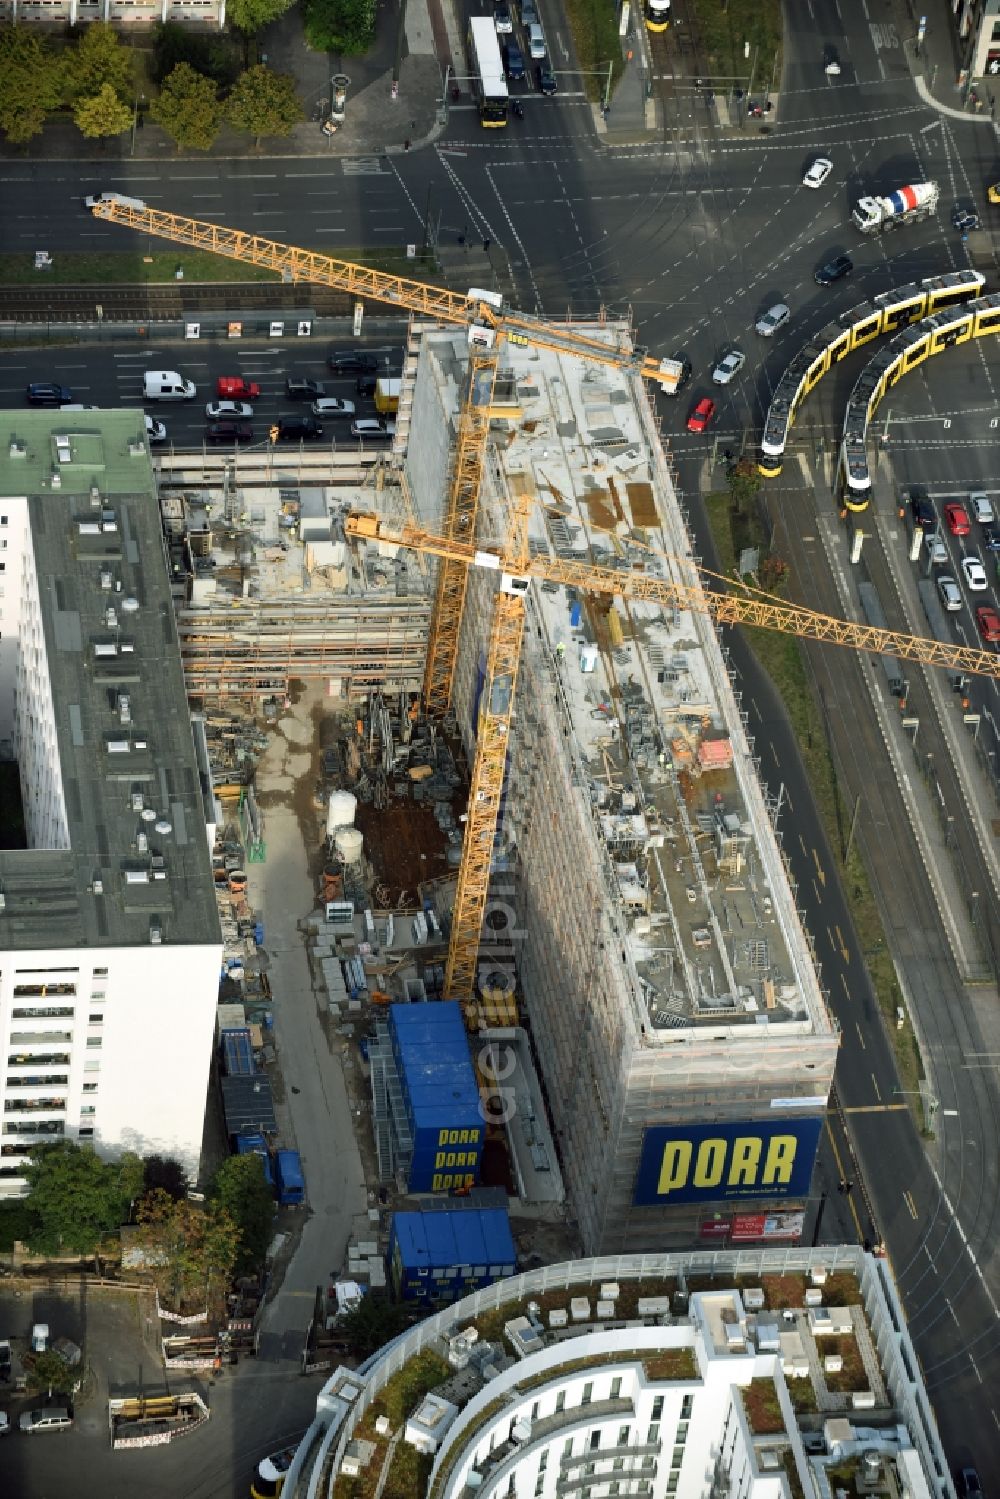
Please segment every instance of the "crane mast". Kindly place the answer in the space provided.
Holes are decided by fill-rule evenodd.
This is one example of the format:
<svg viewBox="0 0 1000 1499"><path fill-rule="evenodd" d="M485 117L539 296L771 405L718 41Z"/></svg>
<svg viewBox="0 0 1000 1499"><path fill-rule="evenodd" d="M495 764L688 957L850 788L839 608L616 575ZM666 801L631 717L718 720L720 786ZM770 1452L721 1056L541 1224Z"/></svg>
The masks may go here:
<svg viewBox="0 0 1000 1499"><path fill-rule="evenodd" d="M688 583L640 571L623 572L585 563L528 556L526 508L518 506L511 540L504 548L476 547L475 529L499 354L503 339L577 357L652 381L660 380L660 363L644 350L587 336L507 309L497 295L473 291L466 295L250 234L110 197L94 204L94 217L171 241L274 270L286 280L328 285L357 298L377 300L423 318L468 328L470 355L442 535L410 525L394 531L373 516L357 513L348 518L347 534L406 546L436 556L440 562L424 680L424 704L432 716L444 713L450 705L470 565L498 571L501 585L495 603L446 972L445 993L468 1008L475 994L478 949L488 890L523 636L525 591L531 578L545 579L610 599L618 596L706 614L720 624L746 624L863 651L1000 678L1000 657L990 653L858 624L755 595L706 587L697 572Z"/></svg>

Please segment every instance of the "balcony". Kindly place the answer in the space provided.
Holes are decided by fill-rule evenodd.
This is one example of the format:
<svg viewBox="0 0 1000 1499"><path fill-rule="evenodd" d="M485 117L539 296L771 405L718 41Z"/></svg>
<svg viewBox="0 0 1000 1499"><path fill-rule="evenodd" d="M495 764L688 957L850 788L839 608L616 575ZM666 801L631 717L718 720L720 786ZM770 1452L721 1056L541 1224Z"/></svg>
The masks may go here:
<svg viewBox="0 0 1000 1499"><path fill-rule="evenodd" d="M7 1136L29 1137L38 1136L56 1136L65 1134L65 1123L62 1119L32 1122L27 1121L5 1122L3 1126L3 1134Z"/></svg>
<svg viewBox="0 0 1000 1499"><path fill-rule="evenodd" d="M65 1097L50 1097L36 1099L6 1100L4 1106L4 1112L8 1114L23 1113L64 1112L66 1108L67 1102Z"/></svg>
<svg viewBox="0 0 1000 1499"><path fill-rule="evenodd" d="M546 1445L554 1434L564 1433L568 1436L573 1430L590 1427L596 1422L611 1416L634 1419L635 1413L632 1401L629 1397L574 1405L551 1415L531 1422L531 1436L527 1442L519 1443L509 1439L491 1451L476 1467L482 1475L484 1486L488 1483L499 1493L510 1473L537 1447ZM586 1480L578 1478L564 1485L567 1492L598 1481L597 1477ZM596 1461L602 1454L596 1452L582 1455L579 1462ZM601 1481L606 1484L613 1475L605 1475ZM606 1455L610 1456L613 1450L609 1448ZM631 1453L640 1449L628 1448ZM557 1492L563 1492L557 1483Z"/></svg>
<svg viewBox="0 0 1000 1499"><path fill-rule="evenodd" d="M71 1043L73 1038L73 1032L49 1030L40 1032L20 1032L12 1033L10 1037L10 1045L15 1047L58 1043ZM12 1056L9 1060L11 1064L20 1059Z"/></svg>
<svg viewBox="0 0 1000 1499"><path fill-rule="evenodd" d="M37 1067L54 1066L60 1066L69 1067L72 1055L68 1052L62 1053L22 1053L11 1054L8 1058L8 1068L17 1068L31 1066ZM40 1038L47 1040L52 1038L47 1038Z"/></svg>
<svg viewBox="0 0 1000 1499"><path fill-rule="evenodd" d="M589 1463L602 1462L621 1458L626 1460L647 1457L658 1458L662 1449L662 1442L658 1441L654 1443L630 1444L602 1447L580 1454L575 1454L560 1460L560 1472L563 1476ZM608 1479L619 1477L618 1473L604 1475Z"/></svg>
<svg viewBox="0 0 1000 1499"><path fill-rule="evenodd" d="M43 1088L68 1085L68 1074L28 1074L22 1075L16 1074L9 1077L7 1083L7 1089L20 1088Z"/></svg>

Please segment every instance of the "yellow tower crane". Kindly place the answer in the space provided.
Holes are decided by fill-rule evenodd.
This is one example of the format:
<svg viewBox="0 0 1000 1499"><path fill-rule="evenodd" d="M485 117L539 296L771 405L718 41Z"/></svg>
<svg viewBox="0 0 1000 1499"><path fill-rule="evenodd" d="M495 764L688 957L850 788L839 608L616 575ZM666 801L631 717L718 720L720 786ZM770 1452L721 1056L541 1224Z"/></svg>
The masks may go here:
<svg viewBox="0 0 1000 1499"><path fill-rule="evenodd" d="M110 198L94 204L94 216L140 231L280 272L285 279L330 285L358 297L371 297L429 319L467 327L471 350L443 535L408 526L394 530L370 515L355 514L348 520L348 534L414 548L438 557L441 563L431 626L424 690L427 710L441 713L450 703L469 566L496 571L500 584L493 621L445 981L445 994L468 1006L474 997L479 940L485 909L523 635L524 597L532 579L546 579L609 599L618 596L706 613L718 623L750 624L857 649L1000 678L1000 658L990 653L856 624L747 593L728 593L706 585L695 572L691 582L670 581L647 573L530 556L527 543L528 513L520 504L504 547L475 544L475 525L500 343L503 338L575 356L657 381L660 364L645 352L602 341L506 310L497 294L473 290L466 296L234 230Z"/></svg>
<svg viewBox="0 0 1000 1499"><path fill-rule="evenodd" d="M671 580L643 570L624 570L546 556L533 558L529 553L527 501L516 502L511 539L503 547L438 535L412 525L394 529L369 513L353 512L345 522L345 534L432 554L456 567L481 567L498 573L500 585L495 606L445 977L444 993L469 1007L475 996L478 952L503 785L524 622L524 599L532 579L554 582L606 600L620 597L710 615L717 624L751 625L875 654L881 654L1000 679L1000 657L993 653L851 622L792 604L781 603L749 591L729 592L705 584L705 576L690 563L682 563L692 581Z"/></svg>
<svg viewBox="0 0 1000 1499"><path fill-rule="evenodd" d="M473 536L500 346L504 338L580 357L653 380L659 378L659 363L643 351L611 344L507 310L499 294L475 289L465 295L240 231L108 196L93 203L94 217L178 243L279 272L285 281L324 284L361 299L375 299L422 317L468 328L470 356L460 411L444 527L446 536ZM432 716L441 716L450 705L467 580L467 568L444 558L440 567L430 629L423 693L425 707Z"/></svg>

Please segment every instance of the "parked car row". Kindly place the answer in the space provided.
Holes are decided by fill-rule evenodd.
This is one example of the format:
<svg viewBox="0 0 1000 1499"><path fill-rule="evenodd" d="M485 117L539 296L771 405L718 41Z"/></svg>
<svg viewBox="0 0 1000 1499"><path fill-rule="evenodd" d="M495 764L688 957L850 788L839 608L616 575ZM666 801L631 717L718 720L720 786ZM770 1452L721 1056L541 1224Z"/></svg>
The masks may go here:
<svg viewBox="0 0 1000 1499"><path fill-rule="evenodd" d="M309 415L281 414L267 423L267 436L272 440L310 441L323 436L322 418L342 418L350 421L350 435L358 439L379 440L395 436L394 412L398 403L399 380L378 380L379 358L367 350L333 351L326 360L334 376L356 375L355 392L359 397L375 398L378 414L359 416L354 400L327 395L324 382L306 377L288 377L284 391L289 400L309 402ZM205 403L205 440L210 443L248 443L255 440L253 403L263 394L260 384L240 376L220 376L216 381L216 398ZM142 399L147 402L192 401L198 396L196 384L176 371L150 369L142 374ZM72 389L57 382L31 382L25 391L29 405L72 411L99 409L74 402ZM145 414L145 430L150 444L163 443L168 437L165 423Z"/></svg>
<svg viewBox="0 0 1000 1499"><path fill-rule="evenodd" d="M967 504L954 500L946 502L943 508L944 522L950 534L961 540L971 535L973 519L981 526L984 546L991 553L1000 552L1000 533L994 525L995 515L991 498L983 493L969 494ZM938 530L937 516L929 496L920 487L914 487L910 495L910 508L914 526L922 532L933 567L949 566L949 552ZM963 553L959 559L959 568L970 593L985 592L989 586L987 571L980 557L974 552ZM949 612L960 612L964 601L958 581L951 571L937 571L935 580L943 608ZM985 643L1000 643L1000 614L992 605L979 605L973 611L978 632Z"/></svg>

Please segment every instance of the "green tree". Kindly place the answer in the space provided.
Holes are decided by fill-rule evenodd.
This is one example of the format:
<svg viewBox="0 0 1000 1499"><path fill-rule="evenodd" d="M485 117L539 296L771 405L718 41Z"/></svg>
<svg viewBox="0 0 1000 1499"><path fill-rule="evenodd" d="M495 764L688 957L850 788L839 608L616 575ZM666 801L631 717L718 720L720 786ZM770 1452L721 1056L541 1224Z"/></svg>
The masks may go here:
<svg viewBox="0 0 1000 1499"><path fill-rule="evenodd" d="M338 1323L338 1331L342 1333L353 1354L360 1359L366 1358L383 1346L402 1331L409 1323L409 1316L402 1306L379 1299L370 1293L364 1296L356 1309L346 1314Z"/></svg>
<svg viewBox="0 0 1000 1499"><path fill-rule="evenodd" d="M313 50L333 52L344 56L361 55L371 48L375 35L375 0L306 0L304 26L307 43Z"/></svg>
<svg viewBox="0 0 1000 1499"><path fill-rule="evenodd" d="M72 1395L81 1376L79 1370L71 1369L57 1353L50 1349L41 1353L25 1353L21 1359L27 1371L29 1392L40 1393Z"/></svg>
<svg viewBox="0 0 1000 1499"><path fill-rule="evenodd" d="M754 463L748 459L740 459L727 469L727 481L733 506L736 510L741 511L755 498L762 484L762 479Z"/></svg>
<svg viewBox="0 0 1000 1499"><path fill-rule="evenodd" d="M253 1273L262 1266L271 1237L275 1210L273 1195L264 1175L263 1162L258 1154L248 1153L231 1157L222 1164L216 1173L211 1186L211 1200L226 1210L239 1228L240 1244L236 1262L236 1273Z"/></svg>
<svg viewBox="0 0 1000 1499"><path fill-rule="evenodd" d="M239 1250L239 1228L225 1208L215 1202L206 1207L184 1200L175 1200L162 1190L155 1190L143 1199L137 1210L138 1230L134 1242L147 1256L148 1267L162 1299L174 1310L208 1307L214 1310L221 1307Z"/></svg>
<svg viewBox="0 0 1000 1499"><path fill-rule="evenodd" d="M277 19L289 9L294 0L228 0L226 8L226 20L231 27L247 35L254 35L266 25Z"/></svg>
<svg viewBox="0 0 1000 1499"><path fill-rule="evenodd" d="M174 1159L155 1154L144 1159L143 1189L145 1194L160 1188L175 1200L185 1197L187 1192L187 1180L182 1166Z"/></svg>
<svg viewBox="0 0 1000 1499"><path fill-rule="evenodd" d="M23 144L42 131L47 115L58 107L63 98L63 72L60 62L43 37L24 26L3 25L0 29L0 127L12 143Z"/></svg>
<svg viewBox="0 0 1000 1499"><path fill-rule="evenodd" d="M29 1203L36 1220L29 1241L30 1248L44 1253L93 1255L104 1238L117 1230L128 1215L130 1205L141 1188L143 1166L139 1157L129 1154L117 1162L103 1162L91 1149L83 1149L69 1140L36 1146L25 1172L29 1185Z"/></svg>
<svg viewBox="0 0 1000 1499"><path fill-rule="evenodd" d="M217 34L194 32L178 22L168 22L155 25L153 37L153 76L159 86L180 62L187 62L197 72L213 79L220 87L230 88L239 75L240 67L236 49L229 37Z"/></svg>
<svg viewBox="0 0 1000 1499"><path fill-rule="evenodd" d="M67 82L72 99L92 98L100 93L108 85L119 99L132 103L134 96L133 53L122 44L119 35L109 24L94 21L88 25L67 61Z"/></svg>
<svg viewBox="0 0 1000 1499"><path fill-rule="evenodd" d="M242 74L228 101L228 118L234 126L253 135L256 147L263 136L287 136L304 115L301 104L295 91L294 79L288 75L276 73L264 65L256 65Z"/></svg>
<svg viewBox="0 0 1000 1499"><path fill-rule="evenodd" d="M89 138L102 138L122 135L129 130L133 122L133 109L121 101L110 84L104 84L95 96L79 98L74 109L74 122L83 135Z"/></svg>
<svg viewBox="0 0 1000 1499"><path fill-rule="evenodd" d="M199 74L188 64L183 62L178 64L164 81L160 95L150 106L150 115L176 143L178 150L183 148L208 150L216 138L224 117L223 107L218 99L216 84L210 79Z"/></svg>

